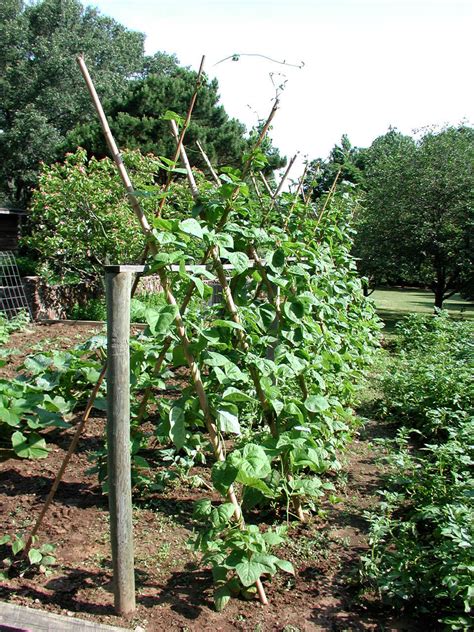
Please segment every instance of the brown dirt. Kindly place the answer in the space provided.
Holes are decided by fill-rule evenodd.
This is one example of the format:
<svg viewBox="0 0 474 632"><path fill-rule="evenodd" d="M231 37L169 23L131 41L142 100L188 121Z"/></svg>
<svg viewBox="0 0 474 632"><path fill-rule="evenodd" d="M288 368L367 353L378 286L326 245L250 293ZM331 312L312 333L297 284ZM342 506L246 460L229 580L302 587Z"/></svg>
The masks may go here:
<svg viewBox="0 0 474 632"><path fill-rule="evenodd" d="M206 496L206 490L190 488L183 483L155 496L152 502L137 502L134 511L134 532L136 553L137 611L133 618L126 620L114 615L111 577L107 503L94 476L85 474L90 465L86 455L101 446L105 423L104 417L95 417L90 420L40 532L40 541L56 544L57 564L50 575L40 574L15 578L0 584L0 600L58 613L72 613L82 618L130 628L140 626L148 631L219 631L236 630L262 632L277 630L288 632L319 630L417 630L416 624L394 619L356 599L356 579L359 555L367 548L363 511L374 502L378 481L378 473L368 438L359 436L347 454L347 481L339 493L342 502L328 508L325 517L314 518L309 524L292 526L288 544L279 552L295 564L296 578L282 574L265 585L270 604L267 608L255 601L232 600L222 614L213 609L211 573L201 567L186 544L192 532L191 509L193 501ZM0 510L3 526L0 533L27 533L37 517L70 441L73 430L49 432L48 442L54 446L47 459L39 461L10 459L0 464ZM68 347L99 331L97 327L55 324L30 326L27 331L14 333L5 347L19 351L0 372L0 377L12 377L26 355L39 348Z"/></svg>

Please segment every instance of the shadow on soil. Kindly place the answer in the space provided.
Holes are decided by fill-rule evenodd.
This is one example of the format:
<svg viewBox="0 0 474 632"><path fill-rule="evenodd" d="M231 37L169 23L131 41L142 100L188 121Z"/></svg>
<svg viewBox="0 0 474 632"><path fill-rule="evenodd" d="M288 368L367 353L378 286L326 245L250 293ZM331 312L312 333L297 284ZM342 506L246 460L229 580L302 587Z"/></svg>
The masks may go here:
<svg viewBox="0 0 474 632"><path fill-rule="evenodd" d="M29 475L25 476L14 469L7 469L2 472L0 478L0 493L12 497L18 496L24 494L34 494L38 501L43 501L47 496L52 486L54 479L46 476L33 476ZM82 508L96 506L101 507L106 506L106 498L100 494L100 488L86 483L70 482L61 481L55 496L55 500L65 505L73 505Z"/></svg>

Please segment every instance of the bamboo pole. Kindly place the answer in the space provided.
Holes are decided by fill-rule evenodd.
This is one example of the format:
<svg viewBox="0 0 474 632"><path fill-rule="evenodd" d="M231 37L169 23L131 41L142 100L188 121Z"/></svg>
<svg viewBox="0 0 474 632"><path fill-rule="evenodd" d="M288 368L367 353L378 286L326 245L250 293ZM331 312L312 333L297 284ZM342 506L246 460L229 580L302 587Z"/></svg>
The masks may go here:
<svg viewBox="0 0 474 632"><path fill-rule="evenodd" d="M331 200L336 188L337 182L342 171L342 169L339 169L334 180L332 184L329 192L322 209L317 219L315 229L318 228L319 224L326 209L330 200Z"/></svg>
<svg viewBox="0 0 474 632"><path fill-rule="evenodd" d="M219 185L221 182L208 157L199 141L197 139L196 143L207 166L216 184Z"/></svg>

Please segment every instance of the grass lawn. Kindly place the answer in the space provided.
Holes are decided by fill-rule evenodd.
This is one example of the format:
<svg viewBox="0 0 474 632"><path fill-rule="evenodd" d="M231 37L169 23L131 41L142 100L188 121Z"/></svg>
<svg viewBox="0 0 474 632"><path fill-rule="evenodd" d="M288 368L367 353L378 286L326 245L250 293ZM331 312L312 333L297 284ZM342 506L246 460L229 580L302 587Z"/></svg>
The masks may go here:
<svg viewBox="0 0 474 632"><path fill-rule="evenodd" d="M425 290L406 288L377 289L370 297L375 303L378 314L384 320L386 333L391 333L397 321L401 319L404 315L411 313L433 313L434 305L434 293ZM447 310L452 317L474 319L474 302L465 300L458 295L453 295L450 299L445 302L443 307Z"/></svg>

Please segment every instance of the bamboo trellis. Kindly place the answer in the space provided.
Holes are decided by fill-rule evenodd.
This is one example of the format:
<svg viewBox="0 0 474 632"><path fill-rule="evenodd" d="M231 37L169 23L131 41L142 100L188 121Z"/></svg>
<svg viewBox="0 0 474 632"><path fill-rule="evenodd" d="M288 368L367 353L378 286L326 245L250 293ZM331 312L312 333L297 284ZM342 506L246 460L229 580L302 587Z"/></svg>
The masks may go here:
<svg viewBox="0 0 474 632"><path fill-rule="evenodd" d="M160 268L157 272L168 304L176 308L175 330L179 338L204 418L208 435L216 460L225 461L225 449L217 422L212 413L201 375L201 369L192 352L192 339L187 331L183 316L195 291L195 285L191 282L180 306L178 306L175 295L173 274L170 269ZM109 126L99 98L83 58L79 56L77 60L98 116L110 152L114 160L132 208L147 242L143 261L149 253L153 256L157 254L157 249L152 237L150 225L141 207ZM208 248L201 262L203 266L210 260L223 291L224 303L230 317L239 326L236 330L239 348L246 354L251 350L247 336L242 327L242 320L223 266L218 245ZM27 553L53 498L70 458L76 447L104 378L106 370L104 365L98 381L91 394L84 413L79 423L73 440L41 513L29 537L25 551ZM180 135L174 121L170 121L176 141L175 163L179 155L185 166L192 195L195 199L199 194L187 156L184 144L184 134L189 123L196 98L203 66L204 57L198 75L197 86L182 130ZM277 436L276 415L261 386L261 376L255 364L248 362L247 367L263 412L263 416L273 436ZM268 278L265 266L253 243L248 243L248 253L261 274L269 299L275 305L277 324L281 317L281 308L278 296ZM238 526L245 527L241 507L232 484L227 493L227 498L234 508L234 517ZM160 372L173 339L169 336L164 340L154 368L155 375ZM255 149L261 145L278 107L276 100L255 144ZM238 187L225 208L222 218L215 227L218 231L223 229L231 211L233 202L238 194ZM290 163L275 193L272 193L267 180L261 175L263 181L272 198L272 207L282 188L283 184L296 157ZM145 414L150 393L150 387L145 391L138 410L138 420L142 419ZM268 603L261 580L257 580L256 587L260 601L264 604ZM198 147L216 183L220 181L203 149ZM251 157L243 167L242 180L249 174L251 163ZM303 378L299 381L303 399L307 398L307 390ZM304 516L300 505L296 502L294 509L299 518L303 520ZM165 201L164 195L156 214L161 215ZM172 181L169 176L165 186L165 192ZM131 293L137 288L135 283Z"/></svg>

